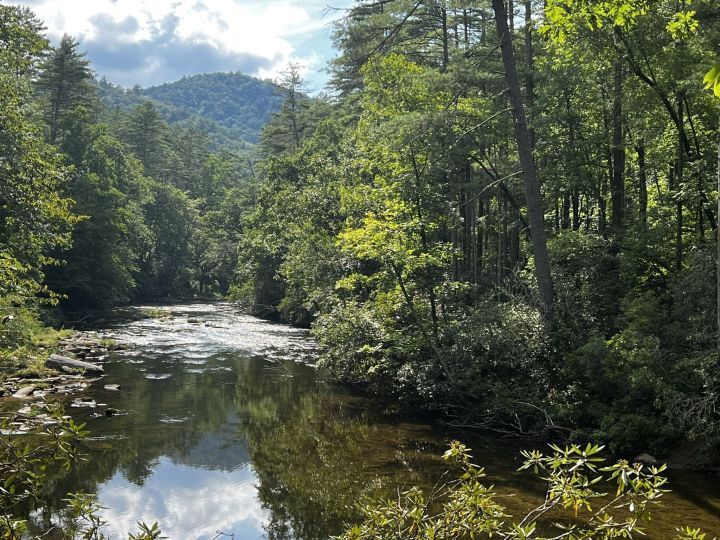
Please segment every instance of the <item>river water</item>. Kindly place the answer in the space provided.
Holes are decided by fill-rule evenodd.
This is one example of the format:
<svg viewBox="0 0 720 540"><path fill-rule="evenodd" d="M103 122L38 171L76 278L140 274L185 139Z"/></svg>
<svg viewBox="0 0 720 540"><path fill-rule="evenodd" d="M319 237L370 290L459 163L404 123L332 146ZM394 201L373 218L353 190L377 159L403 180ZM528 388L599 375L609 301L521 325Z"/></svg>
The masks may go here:
<svg viewBox="0 0 720 540"><path fill-rule="evenodd" d="M312 341L304 331L237 314L229 303L153 306L169 315L106 328L102 332L128 348L112 353L105 364L106 376L95 383L88 393L99 402L124 412L111 418L94 415L92 409L68 409L75 418L86 423L92 435L86 444L87 459L71 472L48 485L48 498L32 516L34 530L47 530L60 514L65 493L81 491L97 494L110 538L121 539L136 528L136 521L158 522L167 538L183 540L209 540L227 534L238 540L268 538L324 539L341 531L344 524L358 520L357 503L368 497L391 496L409 485L432 486L447 468L440 458L452 438L464 438L474 449L475 460L488 469L488 483L494 484L510 509L521 512L541 502L542 485L524 473L515 472L521 462L518 442L457 432L398 415L375 401L343 391L323 382L312 365L318 356ZM648 538L672 538L675 523L703 526L709 532L720 535L720 489L713 478L687 474L671 480L675 492L668 497L667 510L658 512ZM103 389L108 384L121 384L120 392Z"/></svg>

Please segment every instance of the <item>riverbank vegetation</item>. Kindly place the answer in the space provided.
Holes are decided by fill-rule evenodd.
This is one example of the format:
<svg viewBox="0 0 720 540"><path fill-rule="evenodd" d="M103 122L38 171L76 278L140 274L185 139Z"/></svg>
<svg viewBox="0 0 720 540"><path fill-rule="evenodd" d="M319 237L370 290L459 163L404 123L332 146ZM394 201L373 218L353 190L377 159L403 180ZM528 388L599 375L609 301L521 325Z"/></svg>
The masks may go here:
<svg viewBox="0 0 720 540"><path fill-rule="evenodd" d="M143 299L190 295L229 296L261 315L311 327L324 352L321 364L336 381L355 384L385 399L437 414L453 424L562 439L601 441L619 456L682 450L684 463L714 465L720 441L716 250L719 99L703 87L703 77L719 59L720 21L714 1L550 1L544 9L537 2L458 2L359 1L335 28L337 49L328 96L308 98L297 66L290 66L280 83L283 105L264 130L253 156L212 148L206 134L191 127L169 126L150 100L126 111L104 105L90 65L72 36L50 48L37 18L27 8L0 7L0 351L16 351L31 347L41 318L48 322ZM706 82L714 85L718 71L710 71Z"/></svg>
<svg viewBox="0 0 720 540"><path fill-rule="evenodd" d="M394 2L360 2L335 30L340 54L332 66L333 99L292 101L301 87L292 79L286 106L265 131L257 203L243 221L235 295L251 299L258 313L276 312L286 321L310 325L324 350L323 365L334 377L417 407L449 414L455 424L606 442L615 453L666 452L680 446L695 464L715 462L719 443L716 278L716 192L719 100L703 87L703 76L717 60L718 18L714 2L549 2L545 12L533 2L517 3L510 13L499 3Z"/></svg>

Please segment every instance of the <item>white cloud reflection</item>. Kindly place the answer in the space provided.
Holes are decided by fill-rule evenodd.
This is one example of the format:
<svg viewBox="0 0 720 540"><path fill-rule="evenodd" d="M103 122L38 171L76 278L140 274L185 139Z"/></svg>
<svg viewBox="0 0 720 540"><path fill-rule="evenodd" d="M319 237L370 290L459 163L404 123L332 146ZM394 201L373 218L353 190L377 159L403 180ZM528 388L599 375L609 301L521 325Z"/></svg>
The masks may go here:
<svg viewBox="0 0 720 540"><path fill-rule="evenodd" d="M269 517L256 498L255 474L249 466L230 472L199 469L176 464L164 456L141 487L130 482L118 472L110 481L98 487L98 501L105 507L100 516L109 523L107 531L113 539L127 538L128 533L137 530L136 520L151 524L158 521L165 537L172 539L197 540L208 540L215 537L217 531L234 534L237 539L250 540L264 538L264 525Z"/></svg>

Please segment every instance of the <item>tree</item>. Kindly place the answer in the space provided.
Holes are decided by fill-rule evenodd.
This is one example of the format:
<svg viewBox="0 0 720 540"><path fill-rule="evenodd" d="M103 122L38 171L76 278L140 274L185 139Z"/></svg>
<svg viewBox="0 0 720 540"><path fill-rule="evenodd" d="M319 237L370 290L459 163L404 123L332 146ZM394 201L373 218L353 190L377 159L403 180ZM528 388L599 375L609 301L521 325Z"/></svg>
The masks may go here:
<svg viewBox="0 0 720 540"><path fill-rule="evenodd" d="M137 277L140 297L153 298L168 296L181 296L191 291L189 263L192 251L192 241L197 225L197 212L196 203L185 193L172 185L158 181L150 181L151 198L144 208L145 220L149 233L147 237L142 239L140 247L139 272Z"/></svg>
<svg viewBox="0 0 720 540"><path fill-rule="evenodd" d="M717 217L718 219L716 243L717 255L716 278L716 304L717 336L717 349L719 357L720 355L720 141L718 144L717 157L718 161L717 168L717 188L718 192L717 209ZM705 89L712 89L715 95L720 98L720 64L716 64L704 77Z"/></svg>
<svg viewBox="0 0 720 540"><path fill-rule="evenodd" d="M49 131L48 141L53 144L66 142L66 136L70 131L77 132L79 122L90 123L95 102L95 88L92 83L93 75L84 54L78 51L78 43L66 33L57 48L52 50L43 64L36 86L47 102L45 116Z"/></svg>
<svg viewBox="0 0 720 540"><path fill-rule="evenodd" d="M300 66L295 63L290 63L287 68L281 75L278 84L279 93L284 97L282 106L262 132L261 137L261 147L264 154L269 156L281 153L290 153L298 150L307 128L305 116L305 112L309 105L308 100L304 92L306 88L300 73Z"/></svg>
<svg viewBox="0 0 720 540"><path fill-rule="evenodd" d="M94 308L108 309L120 302L129 300L133 295L140 254L139 247L150 234L145 223L144 207L151 202L151 192L147 179L142 176L142 167L121 142L109 135L105 126L93 126L89 145L84 149L79 169L66 186L64 193L75 201L75 210L85 217L74 229L72 247L64 255L65 263L57 268L49 269L47 282L53 289L66 295L65 306L82 309Z"/></svg>
<svg viewBox="0 0 720 540"><path fill-rule="evenodd" d="M37 125L33 123L31 95L27 79L45 42L39 34L39 23L27 10L0 6L0 34L3 42L11 44L9 48L0 50L0 94L3 98L0 102L0 206L0 257L2 264L0 275L0 296L12 295L25 302L30 300L43 289L43 266L59 263L52 251L69 247L71 226L78 220L71 212L71 201L59 194L68 178L69 171L63 166L61 156L44 142Z"/></svg>
<svg viewBox="0 0 720 540"><path fill-rule="evenodd" d="M43 28L42 24L30 9L11 6L0 5L0 53L0 72L5 77L14 78L17 82L34 76L42 57L49 45L48 41L42 34Z"/></svg>
<svg viewBox="0 0 720 540"><path fill-rule="evenodd" d="M128 144L142 164L146 175L158 180L169 180L169 165L171 161L168 140L168 128L156 107L150 100L146 100L131 111L122 130L122 139Z"/></svg>
<svg viewBox="0 0 720 540"><path fill-rule="evenodd" d="M530 228L532 249L535 261L535 274L541 301L546 314L551 317L555 297L545 234L544 211L530 137L520 86L504 0L492 0L493 7L504 67L507 92L513 114L515 138L521 163Z"/></svg>

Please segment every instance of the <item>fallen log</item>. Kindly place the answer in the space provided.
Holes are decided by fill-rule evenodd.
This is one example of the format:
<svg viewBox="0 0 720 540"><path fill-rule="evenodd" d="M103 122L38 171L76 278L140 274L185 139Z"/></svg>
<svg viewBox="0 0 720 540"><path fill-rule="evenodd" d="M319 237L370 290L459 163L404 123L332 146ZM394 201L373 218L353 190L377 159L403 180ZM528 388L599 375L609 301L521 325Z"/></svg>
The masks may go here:
<svg viewBox="0 0 720 540"><path fill-rule="evenodd" d="M82 369L87 374L104 374L104 369L99 365L70 358L59 355L53 354L46 361L45 365L50 368L63 370L63 368L78 369Z"/></svg>

